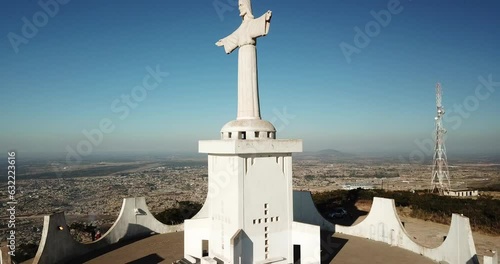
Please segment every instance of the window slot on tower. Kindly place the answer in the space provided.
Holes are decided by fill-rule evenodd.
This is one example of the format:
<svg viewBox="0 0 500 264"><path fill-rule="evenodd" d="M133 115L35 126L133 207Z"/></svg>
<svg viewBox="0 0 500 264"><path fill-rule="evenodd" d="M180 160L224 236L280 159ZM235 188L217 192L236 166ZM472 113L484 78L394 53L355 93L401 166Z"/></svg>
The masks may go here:
<svg viewBox="0 0 500 264"><path fill-rule="evenodd" d="M202 240L202 256L205 257L209 255L209 241L207 240Z"/></svg>

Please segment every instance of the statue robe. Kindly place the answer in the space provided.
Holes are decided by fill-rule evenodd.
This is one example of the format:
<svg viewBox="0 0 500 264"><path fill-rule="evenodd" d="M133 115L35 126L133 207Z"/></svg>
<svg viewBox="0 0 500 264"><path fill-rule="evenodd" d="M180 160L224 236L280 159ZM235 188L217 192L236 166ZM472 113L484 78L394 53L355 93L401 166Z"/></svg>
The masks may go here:
<svg viewBox="0 0 500 264"><path fill-rule="evenodd" d="M256 19L243 20L239 28L230 35L221 39L226 53L229 54L239 47L238 64L238 114L237 119L260 119L260 112L258 92L258 75L257 66L256 43L257 38L268 34L270 25L270 21L266 19L267 14L265 14Z"/></svg>

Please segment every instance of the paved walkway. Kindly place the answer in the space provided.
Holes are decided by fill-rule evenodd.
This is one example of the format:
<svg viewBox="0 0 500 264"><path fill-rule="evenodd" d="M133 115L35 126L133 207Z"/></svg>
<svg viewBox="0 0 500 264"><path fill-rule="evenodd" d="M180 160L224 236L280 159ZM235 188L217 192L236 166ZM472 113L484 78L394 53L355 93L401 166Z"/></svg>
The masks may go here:
<svg viewBox="0 0 500 264"><path fill-rule="evenodd" d="M346 241L345 245L340 250L334 257L330 263L341 264L358 264L362 263L379 264L405 263L418 264L424 264L437 263L430 259L406 250L396 247L392 247L385 243L351 236L337 234L331 239L334 240Z"/></svg>
<svg viewBox="0 0 500 264"><path fill-rule="evenodd" d="M330 238L325 233L323 237L324 244L322 250L323 263L346 264L370 263L371 264L392 264L408 263L415 264L425 264L436 263L429 259L402 249L396 247L392 247L387 244L350 236L340 235L336 235ZM183 254L183 232L169 234L157 235L131 243L124 245L109 252L98 252L102 255L87 256L79 262L71 262L74 263L99 264L105 263L114 264L146 264L163 263L170 264L175 260L182 258Z"/></svg>

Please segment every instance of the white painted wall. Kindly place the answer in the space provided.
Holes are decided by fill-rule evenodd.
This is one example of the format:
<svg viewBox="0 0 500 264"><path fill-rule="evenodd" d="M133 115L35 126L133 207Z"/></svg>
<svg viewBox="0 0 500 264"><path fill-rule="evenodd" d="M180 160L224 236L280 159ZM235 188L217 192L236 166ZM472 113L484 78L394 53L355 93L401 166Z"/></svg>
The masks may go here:
<svg viewBox="0 0 500 264"><path fill-rule="evenodd" d="M316 225L311 225L297 222L293 222L292 226L293 230L292 241L294 245L300 245L301 247L300 251L302 264L317 264L321 263L321 246L320 227Z"/></svg>
<svg viewBox="0 0 500 264"><path fill-rule="evenodd" d="M42 232L42 237L37 252L33 261L34 264L53 263L65 262L82 255L107 246L120 241L151 234L152 232L161 233L166 233L182 231L184 227L182 224L173 226L164 225L156 219L154 217L147 207L144 196L135 198L124 198L119 216L111 228L98 240L91 243L83 244L75 241L68 230L66 220L63 212L44 216L44 224ZM62 231L58 227L63 227Z"/></svg>
<svg viewBox="0 0 500 264"><path fill-rule="evenodd" d="M445 195L447 196L460 197L464 197L479 196L479 194L478 190L472 190L474 191L466 190L461 191L459 190L452 190L448 191L445 191Z"/></svg>
<svg viewBox="0 0 500 264"><path fill-rule="evenodd" d="M445 261L449 263L477 263L476 251L468 218L457 214L453 214L451 226L446 240L438 248L427 248L412 240L402 225L395 209L394 200L390 199L374 197L372 208L368 215L362 222L352 226L335 225L336 232L344 234L367 238L372 240L384 242L391 245L400 247L425 256L436 261Z"/></svg>
<svg viewBox="0 0 500 264"><path fill-rule="evenodd" d="M210 222L208 218L203 219L199 219L185 220L184 225L185 230L184 237L184 254L185 258L189 259L189 257L195 257L201 260L202 256L202 241L209 239Z"/></svg>
<svg viewBox="0 0 500 264"><path fill-rule="evenodd" d="M292 211L288 209L293 207L290 195L291 189L291 175L285 175L285 162L283 156L272 156L270 157L255 157L257 158L246 157L248 170L244 178L243 199L243 205L245 209L244 216L244 230L253 242L254 254L254 258L258 261L266 259L265 253L266 244L265 234L268 234L267 242L268 254L268 258L285 258L289 259L292 255L291 234Z"/></svg>
<svg viewBox="0 0 500 264"><path fill-rule="evenodd" d="M230 243L231 238L241 226L241 221L240 216L242 211L241 202L242 199L239 191L243 176L243 160L237 156L217 155L209 155L209 171L208 175L209 183L209 191L208 195L210 199L209 219L210 223L210 256L218 258L227 262L231 262L231 248Z"/></svg>
<svg viewBox="0 0 500 264"><path fill-rule="evenodd" d="M226 263L290 263L293 259L293 245L292 241L293 223L292 160L291 151L302 151L302 142L298 140L286 140L261 139L257 140L236 140L200 141L200 152L208 152L208 184L209 194L201 212L194 219L185 222L185 255L201 258L201 237L209 236L209 257L221 259ZM320 240L319 227L315 228L311 226L297 223L297 231L295 240L306 239L304 257L320 253L320 248L309 249L309 242L314 241L311 246Z"/></svg>
<svg viewBox="0 0 500 264"><path fill-rule="evenodd" d="M311 193L308 191L301 191L293 190L293 213L294 221L309 224L318 225L323 230L334 232L335 228L334 224L325 219L318 211L312 199Z"/></svg>
<svg viewBox="0 0 500 264"><path fill-rule="evenodd" d="M496 251L494 251L492 256L484 256L483 260L483 264L497 264L499 263L498 252Z"/></svg>

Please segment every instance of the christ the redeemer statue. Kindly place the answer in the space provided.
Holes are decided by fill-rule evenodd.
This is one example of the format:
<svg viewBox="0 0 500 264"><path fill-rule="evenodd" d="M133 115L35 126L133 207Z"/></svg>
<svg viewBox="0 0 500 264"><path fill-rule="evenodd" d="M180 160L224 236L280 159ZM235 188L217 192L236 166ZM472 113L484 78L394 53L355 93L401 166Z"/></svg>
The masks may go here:
<svg viewBox="0 0 500 264"><path fill-rule="evenodd" d="M268 11L260 17L255 19L252 13L251 0L239 0L239 11L243 21L239 28L230 35L218 41L215 45L224 47L226 53L229 54L239 47L238 66L238 112L237 119L260 119L260 114L258 90L257 58L256 53L256 40L257 38L268 34L272 12Z"/></svg>

